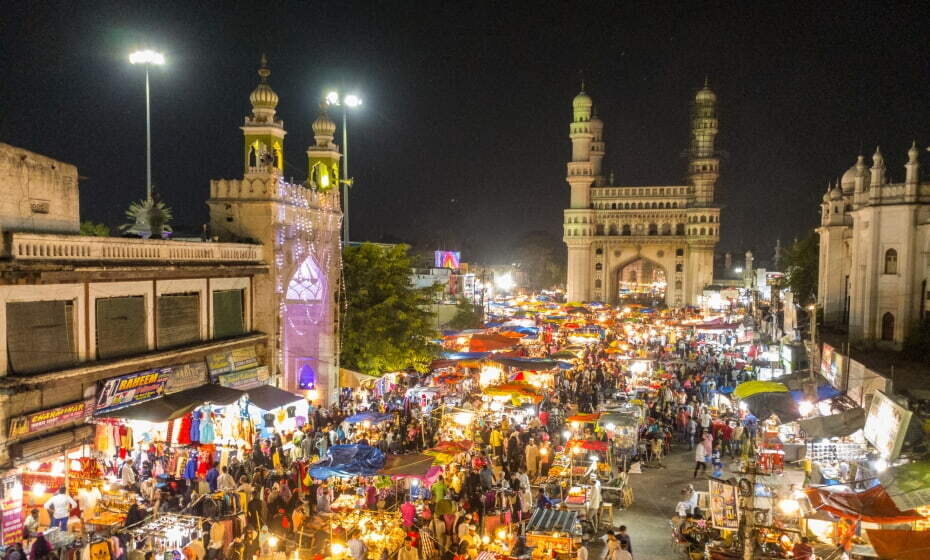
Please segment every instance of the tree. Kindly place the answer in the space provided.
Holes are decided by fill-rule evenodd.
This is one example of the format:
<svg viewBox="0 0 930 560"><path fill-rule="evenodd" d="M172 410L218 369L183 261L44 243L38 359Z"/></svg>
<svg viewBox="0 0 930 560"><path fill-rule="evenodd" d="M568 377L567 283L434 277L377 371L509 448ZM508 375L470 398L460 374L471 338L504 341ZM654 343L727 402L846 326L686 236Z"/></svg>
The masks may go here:
<svg viewBox="0 0 930 560"><path fill-rule="evenodd" d="M93 236L106 237L110 235L110 229L107 225L90 221L83 221L80 225L80 235L87 236Z"/></svg>
<svg viewBox="0 0 930 560"><path fill-rule="evenodd" d="M785 250L782 258L787 282L799 305L805 306L815 302L818 283L819 249L819 236L815 233L811 232L808 236L796 242Z"/></svg>
<svg viewBox="0 0 930 560"><path fill-rule="evenodd" d="M429 310L435 288L415 289L411 283L411 258L406 245L382 246L366 243L358 246L347 247L343 253L346 306L342 329L341 363L347 368L373 375L412 368L423 372L438 353L439 348L433 341L438 335L434 328L433 315Z"/></svg>
<svg viewBox="0 0 930 560"><path fill-rule="evenodd" d="M483 311L480 305L471 303L465 299L460 299L457 304L456 309L456 313L446 326L451 329L458 330L472 329L481 327L483 323Z"/></svg>
<svg viewBox="0 0 930 560"><path fill-rule="evenodd" d="M144 238L154 237L159 238L171 233L172 229L169 223L173 218L172 210L162 201L153 198L131 203L125 214L131 221L120 227L124 232L137 235Z"/></svg>
<svg viewBox="0 0 930 560"><path fill-rule="evenodd" d="M525 234L518 240L514 249L514 258L525 272L528 284L526 287L532 291L537 291L554 287L564 283L566 264L566 251L561 241L546 231L533 231Z"/></svg>

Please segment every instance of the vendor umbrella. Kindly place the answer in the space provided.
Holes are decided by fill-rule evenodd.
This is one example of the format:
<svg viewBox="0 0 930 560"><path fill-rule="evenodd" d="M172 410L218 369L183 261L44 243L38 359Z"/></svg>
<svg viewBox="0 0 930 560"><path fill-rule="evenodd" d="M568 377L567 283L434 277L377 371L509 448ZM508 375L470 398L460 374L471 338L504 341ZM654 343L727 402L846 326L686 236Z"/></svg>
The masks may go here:
<svg viewBox="0 0 930 560"><path fill-rule="evenodd" d="M551 355L551 358L556 359L564 358L565 359L577 359L577 355L570 351L565 350L561 350Z"/></svg>
<svg viewBox="0 0 930 560"><path fill-rule="evenodd" d="M798 405L789 392L777 392L767 393L761 392L741 399L749 409L754 414L761 419L765 419L773 414L777 415L782 423L786 423L799 419L801 415L798 409Z"/></svg>

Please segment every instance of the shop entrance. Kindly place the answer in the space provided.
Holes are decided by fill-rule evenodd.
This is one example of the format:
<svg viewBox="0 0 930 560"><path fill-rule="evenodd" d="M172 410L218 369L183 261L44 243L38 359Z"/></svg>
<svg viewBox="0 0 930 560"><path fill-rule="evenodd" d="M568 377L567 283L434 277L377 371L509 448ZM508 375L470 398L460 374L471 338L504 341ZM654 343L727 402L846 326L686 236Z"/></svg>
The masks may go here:
<svg viewBox="0 0 930 560"><path fill-rule="evenodd" d="M667 283L665 270L658 264L648 259L641 257L628 263L619 269L617 273L618 291L618 300L620 305L629 304L636 304L654 307L665 303Z"/></svg>

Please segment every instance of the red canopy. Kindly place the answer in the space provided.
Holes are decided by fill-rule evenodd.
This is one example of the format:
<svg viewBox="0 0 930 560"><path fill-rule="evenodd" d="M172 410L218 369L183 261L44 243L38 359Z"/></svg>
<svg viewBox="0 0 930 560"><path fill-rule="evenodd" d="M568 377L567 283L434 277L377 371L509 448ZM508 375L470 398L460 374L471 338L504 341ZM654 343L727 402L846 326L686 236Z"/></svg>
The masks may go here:
<svg viewBox="0 0 930 560"><path fill-rule="evenodd" d="M492 333L490 334L478 334L472 335L469 344L469 350L472 352L488 352L497 350L508 349L519 343L519 341L515 339L497 334Z"/></svg>
<svg viewBox="0 0 930 560"><path fill-rule="evenodd" d="M600 418L600 413L584 413L582 414L577 414L567 417L566 420L568 422L591 423L595 422Z"/></svg>
<svg viewBox="0 0 930 560"><path fill-rule="evenodd" d="M900 511L882 486L878 485L862 492L831 492L828 487L805 489L813 507L817 509L822 509L840 517L880 524L906 523L912 521L922 520L926 518L914 510Z"/></svg>
<svg viewBox="0 0 930 560"><path fill-rule="evenodd" d="M568 450L576 447L580 447L587 450L603 452L607 451L608 444L604 441L598 441L576 440L568 440L566 447Z"/></svg>
<svg viewBox="0 0 930 560"><path fill-rule="evenodd" d="M880 558L892 558L896 560L922 560L927 557L927 552L930 548L930 531L867 529L869 540Z"/></svg>

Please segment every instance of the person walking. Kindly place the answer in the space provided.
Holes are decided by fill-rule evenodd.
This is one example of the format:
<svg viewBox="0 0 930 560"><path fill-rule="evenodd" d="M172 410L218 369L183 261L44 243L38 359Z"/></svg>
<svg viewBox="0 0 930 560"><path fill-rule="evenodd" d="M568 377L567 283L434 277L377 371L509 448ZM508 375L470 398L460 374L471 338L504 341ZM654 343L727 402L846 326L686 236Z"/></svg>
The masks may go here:
<svg viewBox="0 0 930 560"><path fill-rule="evenodd" d="M696 478L699 470L705 471L707 470L706 459L706 452L705 448L703 444L699 444L694 447L695 455L694 457L695 461L695 466L693 478Z"/></svg>

